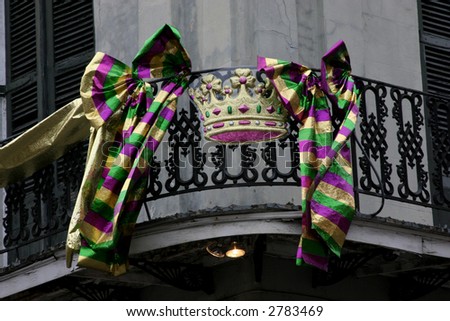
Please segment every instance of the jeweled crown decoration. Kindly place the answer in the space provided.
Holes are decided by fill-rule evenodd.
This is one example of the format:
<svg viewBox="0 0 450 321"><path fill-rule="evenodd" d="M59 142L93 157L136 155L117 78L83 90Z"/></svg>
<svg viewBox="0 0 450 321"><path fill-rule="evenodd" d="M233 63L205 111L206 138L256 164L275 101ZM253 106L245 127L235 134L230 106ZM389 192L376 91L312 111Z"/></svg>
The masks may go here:
<svg viewBox="0 0 450 321"><path fill-rule="evenodd" d="M273 87L269 82L256 84L256 79L250 69L244 68L239 68L234 71L233 76L229 78L230 85L223 85L221 80L212 74L208 74L203 77L196 88L190 88L189 94L199 109L206 139L226 143L236 143L268 141L285 137L288 133L286 126L287 112L282 106Z"/></svg>

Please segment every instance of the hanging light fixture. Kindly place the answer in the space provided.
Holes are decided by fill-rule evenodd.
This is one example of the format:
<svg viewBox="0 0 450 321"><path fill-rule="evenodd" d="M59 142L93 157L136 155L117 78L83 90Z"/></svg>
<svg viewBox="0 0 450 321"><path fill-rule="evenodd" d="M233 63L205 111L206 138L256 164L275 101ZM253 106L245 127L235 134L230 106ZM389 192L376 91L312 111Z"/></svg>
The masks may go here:
<svg viewBox="0 0 450 321"><path fill-rule="evenodd" d="M230 258L238 258L244 256L246 252L245 251L244 249L239 247L238 243L235 241L234 240L231 244L231 248L225 253L226 256Z"/></svg>

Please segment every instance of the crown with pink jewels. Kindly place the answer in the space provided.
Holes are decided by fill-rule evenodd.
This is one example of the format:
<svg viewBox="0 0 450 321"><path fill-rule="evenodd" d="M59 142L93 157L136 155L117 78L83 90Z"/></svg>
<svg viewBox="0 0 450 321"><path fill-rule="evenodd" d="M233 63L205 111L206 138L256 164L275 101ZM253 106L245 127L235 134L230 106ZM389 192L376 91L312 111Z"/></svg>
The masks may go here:
<svg viewBox="0 0 450 321"><path fill-rule="evenodd" d="M268 80L263 83L256 84L256 80L250 68L237 68L229 79L229 85L223 85L222 80L211 74L205 75L196 87L190 88L189 93L191 98L197 106L201 114L201 118L206 139L223 143L242 143L268 141L283 138L288 134L286 122L287 118L287 112L282 106L273 87Z"/></svg>

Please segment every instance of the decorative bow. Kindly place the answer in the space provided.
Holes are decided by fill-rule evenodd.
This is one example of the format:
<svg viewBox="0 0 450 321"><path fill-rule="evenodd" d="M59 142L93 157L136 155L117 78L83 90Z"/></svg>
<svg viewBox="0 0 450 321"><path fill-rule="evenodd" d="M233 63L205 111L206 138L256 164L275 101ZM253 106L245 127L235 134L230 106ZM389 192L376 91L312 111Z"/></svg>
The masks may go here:
<svg viewBox="0 0 450 321"><path fill-rule="evenodd" d="M115 120L115 137L106 150L107 156L98 177L88 179L86 185L95 184L96 188L95 194L89 204L87 212L80 215L79 231L82 237L78 265L108 271L118 276L126 271L127 259L132 232L145 197L149 169L154 153L162 139L175 113L177 97L181 95L188 85L186 76L190 73L191 63L187 53L181 44L179 31L169 25L165 25L149 38L134 59L131 68L118 60L103 53L97 53L87 67L82 79L80 89L86 115L94 129L109 125ZM159 77L169 77L155 97L151 86L142 79ZM98 150L92 152L101 153L106 151Z"/></svg>
<svg viewBox="0 0 450 321"><path fill-rule="evenodd" d="M262 57L258 57L258 69L264 71L278 92L282 102L293 118L301 124L298 137L299 143L302 196L302 234L297 255L297 265L305 263L327 270L329 250L339 256L355 211L351 158L348 140L355 127L358 112L359 94L351 76L350 60L344 41L339 41L323 56L321 80L307 67L285 61ZM332 102L332 114L328 105L326 97ZM334 125L341 124L335 133Z"/></svg>

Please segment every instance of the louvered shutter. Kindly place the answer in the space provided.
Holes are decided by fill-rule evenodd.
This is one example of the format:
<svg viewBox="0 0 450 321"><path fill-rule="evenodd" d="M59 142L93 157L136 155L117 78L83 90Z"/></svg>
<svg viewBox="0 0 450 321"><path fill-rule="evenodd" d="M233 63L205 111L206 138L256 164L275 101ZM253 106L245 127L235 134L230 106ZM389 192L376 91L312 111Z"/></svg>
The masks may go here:
<svg viewBox="0 0 450 321"><path fill-rule="evenodd" d="M424 82L425 91L443 96L450 97L450 3L425 0L420 1L421 21L421 40L423 51L423 56L425 65ZM437 120L437 128L441 137L449 136L450 124L450 112L445 104L439 104L433 112Z"/></svg>
<svg viewBox="0 0 450 321"><path fill-rule="evenodd" d="M7 0L8 60L7 97L8 101L8 120L9 135L16 135L35 124L51 113L79 96L79 84L86 65L93 56L95 51L93 5L92 0L78 1L43 0L29 1Z"/></svg>
<svg viewBox="0 0 450 321"><path fill-rule="evenodd" d="M94 55L94 22L92 6L92 1L72 1L72 2L53 0L53 31L55 70L55 77L54 81L55 93L55 107L58 109L79 96L79 92L80 80L87 64Z"/></svg>
<svg viewBox="0 0 450 321"><path fill-rule="evenodd" d="M11 61L11 76L13 80L15 80L29 72L36 71L36 39L35 26L36 22L35 15L35 3L29 1L25 2L21 1L11 1L9 13L10 21L10 49L12 53L10 57Z"/></svg>
<svg viewBox="0 0 450 321"><path fill-rule="evenodd" d="M86 66L95 54L94 20L93 14L92 1L68 1L53 0L53 39L55 70L54 86L55 90L55 108L58 109L79 96L80 81ZM59 182L67 170L67 164L61 160L57 162L56 170ZM86 145L84 151L88 150ZM80 155L81 158L86 155Z"/></svg>
<svg viewBox="0 0 450 321"><path fill-rule="evenodd" d="M424 46L424 52L426 75L426 90L438 94L450 96L450 3L444 2L428 1L422 0L421 4L422 20L421 41Z"/></svg>
<svg viewBox="0 0 450 321"><path fill-rule="evenodd" d="M37 88L36 83L32 83L22 87L21 89L20 87L10 92L11 118L11 126L13 135L17 134L34 125L37 121L38 117Z"/></svg>
<svg viewBox="0 0 450 321"><path fill-rule="evenodd" d="M37 66L36 10L36 6L34 1L10 1L7 10L7 19L9 19L7 26L9 40L8 47L8 83L9 92L7 96L8 100L8 107L10 118L10 134L15 135L35 124L38 118L37 89L37 82L36 78Z"/></svg>

